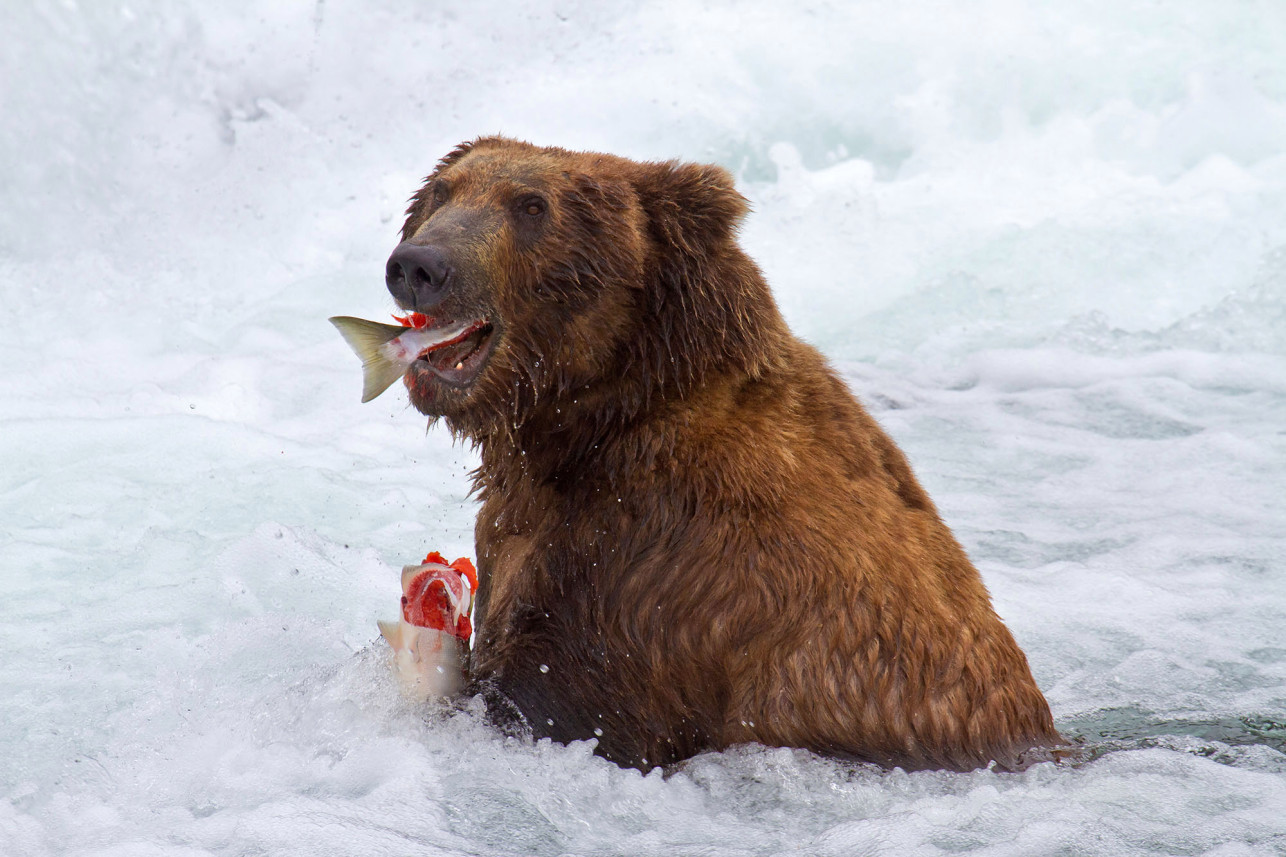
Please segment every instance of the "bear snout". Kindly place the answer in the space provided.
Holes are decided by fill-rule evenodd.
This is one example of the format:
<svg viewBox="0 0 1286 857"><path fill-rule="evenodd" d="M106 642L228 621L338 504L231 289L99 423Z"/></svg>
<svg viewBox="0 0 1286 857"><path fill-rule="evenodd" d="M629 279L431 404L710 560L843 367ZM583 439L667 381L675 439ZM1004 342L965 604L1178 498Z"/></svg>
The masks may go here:
<svg viewBox="0 0 1286 857"><path fill-rule="evenodd" d="M439 246L418 244L409 241L401 243L393 252L386 265L386 283L388 290L402 308L430 314L448 294L452 285L454 269L449 263L445 250Z"/></svg>

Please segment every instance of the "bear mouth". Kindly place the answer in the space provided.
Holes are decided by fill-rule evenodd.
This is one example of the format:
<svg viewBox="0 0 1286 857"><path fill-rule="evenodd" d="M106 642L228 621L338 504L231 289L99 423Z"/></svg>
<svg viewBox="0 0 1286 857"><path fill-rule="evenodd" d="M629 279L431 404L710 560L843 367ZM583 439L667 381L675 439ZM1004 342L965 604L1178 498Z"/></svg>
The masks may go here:
<svg viewBox="0 0 1286 857"><path fill-rule="evenodd" d="M494 348L494 325L485 318L474 322L457 336L420 351L410 368L422 373L429 373L449 385L462 388L470 386L477 378Z"/></svg>

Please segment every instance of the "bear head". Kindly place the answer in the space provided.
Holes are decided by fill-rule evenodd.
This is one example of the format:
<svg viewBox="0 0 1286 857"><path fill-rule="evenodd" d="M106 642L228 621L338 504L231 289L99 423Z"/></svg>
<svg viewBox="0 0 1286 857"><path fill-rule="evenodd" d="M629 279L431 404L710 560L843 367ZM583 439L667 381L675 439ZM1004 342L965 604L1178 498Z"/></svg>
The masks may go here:
<svg viewBox="0 0 1286 857"><path fill-rule="evenodd" d="M428 315L437 323L468 323L467 336L419 358L405 376L412 404L431 418L443 418L454 433L480 441L536 424L545 433L629 420L658 400L682 394L719 367L753 371L767 359L769 333L784 329L761 274L735 243L735 229L748 207L726 170L717 166L671 162L641 163L610 155L540 147L497 136L462 144L444 157L411 200L398 247L388 261L387 286L402 309Z"/></svg>

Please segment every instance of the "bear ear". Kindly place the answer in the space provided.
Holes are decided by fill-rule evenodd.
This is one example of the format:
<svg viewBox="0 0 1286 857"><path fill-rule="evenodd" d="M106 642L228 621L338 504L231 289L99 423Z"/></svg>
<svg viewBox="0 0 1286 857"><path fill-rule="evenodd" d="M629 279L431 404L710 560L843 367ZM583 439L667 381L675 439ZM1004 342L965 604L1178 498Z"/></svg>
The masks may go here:
<svg viewBox="0 0 1286 857"><path fill-rule="evenodd" d="M635 182L635 188L658 239L668 245L695 252L730 239L736 226L749 210L748 202L735 188L732 176L725 168L715 165L672 162L647 164Z"/></svg>

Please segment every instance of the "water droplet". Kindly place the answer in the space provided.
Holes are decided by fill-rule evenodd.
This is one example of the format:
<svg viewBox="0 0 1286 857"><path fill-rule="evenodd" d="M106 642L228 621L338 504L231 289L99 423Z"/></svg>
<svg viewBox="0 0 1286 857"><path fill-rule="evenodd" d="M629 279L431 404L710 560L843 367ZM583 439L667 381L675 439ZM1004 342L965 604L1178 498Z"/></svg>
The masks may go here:
<svg viewBox="0 0 1286 857"><path fill-rule="evenodd" d="M604 734L602 727L596 727L593 731L595 736L600 737Z"/></svg>
<svg viewBox="0 0 1286 857"><path fill-rule="evenodd" d="M550 668L547 664L541 664L539 668L540 672L544 674L548 673Z"/></svg>

